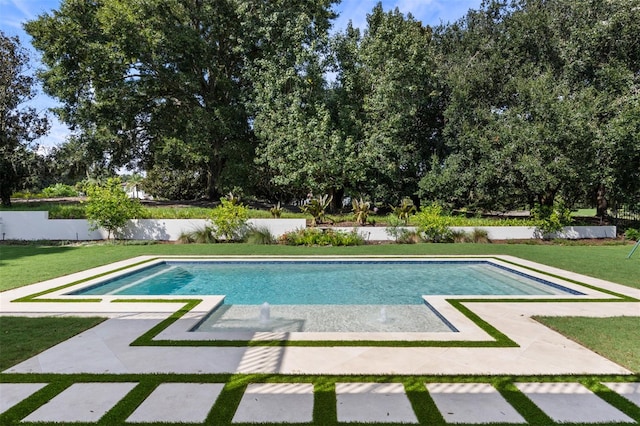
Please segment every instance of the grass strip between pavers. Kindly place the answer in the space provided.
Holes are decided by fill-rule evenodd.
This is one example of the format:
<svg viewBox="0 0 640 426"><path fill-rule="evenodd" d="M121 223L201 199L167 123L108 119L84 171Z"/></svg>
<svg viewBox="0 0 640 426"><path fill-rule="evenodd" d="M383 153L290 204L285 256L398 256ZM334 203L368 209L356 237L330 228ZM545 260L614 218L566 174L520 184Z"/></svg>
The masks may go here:
<svg viewBox="0 0 640 426"><path fill-rule="evenodd" d="M209 412L205 424L230 425L248 385L254 383L309 383L314 385L314 397L313 420L309 425L338 425L337 418L337 399L335 389L336 383L402 383L413 410L420 424L445 425L444 419L437 408L426 387L427 383L487 383L492 385L523 417L528 424L543 425L557 425L513 384L520 382L551 383L565 382L582 384L608 403L634 420L640 423L640 408L601 383L608 382L640 382L640 375L620 376L616 375L510 376L447 376L427 375L391 376L351 375L345 376L258 374L57 374L0 374L0 383L48 383L45 387L0 415L0 425L31 425L20 420L75 383L104 382L130 382L138 384L94 425L121 425L149 395L162 383L220 383L225 385L221 393ZM46 425L51 423L38 422L33 424ZM375 423L381 425L396 423ZM73 423L80 426L86 423ZM577 426L583 423L571 423Z"/></svg>
<svg viewBox="0 0 640 426"><path fill-rule="evenodd" d="M546 425L555 424L553 420L514 385L515 380L512 378L503 378L495 380L493 384L501 395L511 406L515 408L518 412L529 424L542 425Z"/></svg>
<svg viewBox="0 0 640 426"><path fill-rule="evenodd" d="M185 305L131 343L132 346L207 346L230 347L269 346L294 346L311 347L334 346L366 346L389 347L518 347L516 343L490 324L482 319L462 303L536 303L543 302L552 303L567 302L576 303L619 302L634 302L638 299L560 276L548 273L494 256L486 256L485 258L500 261L524 268L538 273L563 280L614 296L618 299L575 299L571 298L549 299L542 297L538 299L480 299L476 298L454 299L445 299L453 306L494 339L485 341L465 341L461 340L441 341L387 341L365 340L317 340L311 341L297 340L180 340L176 341L166 340L153 340L156 336L200 303L203 299L116 299L113 303L184 303ZM14 300L14 302L101 302L103 299L36 299L47 294L113 273L154 261L160 259L156 257L110 271L98 274L90 277Z"/></svg>
<svg viewBox="0 0 640 426"><path fill-rule="evenodd" d="M593 377L579 379L579 382L611 405L617 407L626 414L638 421L640 420L640 407L636 405L616 392L609 388Z"/></svg>
<svg viewBox="0 0 640 426"><path fill-rule="evenodd" d="M434 401L430 395L426 387L427 382L418 378L407 378L404 382L405 391L419 423L425 425L440 424L444 424L444 418L438 409Z"/></svg>
<svg viewBox="0 0 640 426"><path fill-rule="evenodd" d="M314 381L314 398L313 419L315 424L333 424L337 423L337 397L335 389L335 382L321 377Z"/></svg>

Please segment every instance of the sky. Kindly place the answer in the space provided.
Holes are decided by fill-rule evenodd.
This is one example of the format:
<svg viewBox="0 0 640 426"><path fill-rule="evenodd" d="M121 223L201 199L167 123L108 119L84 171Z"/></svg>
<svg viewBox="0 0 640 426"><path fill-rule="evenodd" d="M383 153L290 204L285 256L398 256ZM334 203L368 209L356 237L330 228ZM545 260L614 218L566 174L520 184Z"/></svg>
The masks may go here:
<svg viewBox="0 0 640 426"><path fill-rule="evenodd" d="M478 9L482 0L383 0L382 4L385 11L397 8L405 15L411 13L413 17L426 25L434 26L442 23L453 22L464 16L469 9ZM40 15L59 8L60 0L0 0L0 28L7 36L18 36L23 46L30 49L30 38L22 28L24 22L35 19ZM334 22L333 31L343 31L350 20L354 26L362 29L366 28L366 17L372 10L379 0L343 0L333 8L340 15ZM49 134L36 142L45 147L57 145L63 142L70 132L64 125L56 120L54 116L49 114L52 124ZM56 106L56 101L39 91L37 96L27 105L35 107L38 111L44 112L49 108ZM37 52L31 49L32 65L34 69L40 66Z"/></svg>

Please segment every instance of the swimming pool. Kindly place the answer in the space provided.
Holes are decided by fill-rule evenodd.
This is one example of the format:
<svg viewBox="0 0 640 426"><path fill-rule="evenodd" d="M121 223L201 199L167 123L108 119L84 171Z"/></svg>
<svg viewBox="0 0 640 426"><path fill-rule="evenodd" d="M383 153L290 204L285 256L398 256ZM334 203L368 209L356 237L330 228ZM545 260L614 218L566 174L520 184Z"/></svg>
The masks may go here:
<svg viewBox="0 0 640 426"><path fill-rule="evenodd" d="M74 292L73 295L225 295L225 303L235 305L259 305L266 302L272 305L400 305L423 304L422 295L527 295L582 294L574 290L488 261L407 261L395 260L373 261L284 261L164 261Z"/></svg>
<svg viewBox="0 0 640 426"><path fill-rule="evenodd" d="M71 295L148 296L224 296L224 301L207 314L191 331L212 332L224 339L251 339L255 333L303 333L307 335L319 332L398 334L432 332L458 332L457 328L423 297L431 295L464 295L488 297L525 297L581 295L579 291L545 279L541 276L491 260L375 259L349 260L163 260L111 278L99 280L74 291Z"/></svg>

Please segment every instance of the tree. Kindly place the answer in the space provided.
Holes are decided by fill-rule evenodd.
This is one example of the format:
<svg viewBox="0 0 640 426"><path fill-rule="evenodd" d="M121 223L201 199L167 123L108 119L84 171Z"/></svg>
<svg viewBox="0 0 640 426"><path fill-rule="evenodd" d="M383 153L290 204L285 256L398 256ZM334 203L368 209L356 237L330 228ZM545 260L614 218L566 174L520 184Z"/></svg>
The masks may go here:
<svg viewBox="0 0 640 426"><path fill-rule="evenodd" d="M194 181L189 187L202 187L201 193L213 200L237 182L245 182L234 170L246 170L244 165L252 163L254 141L246 104L252 93L253 80L249 76L255 62L274 56L287 56L302 35L327 26L331 0L256 2L193 0L153 0L142 2L115 0L92 2L65 0L54 14L41 16L25 26L34 39L34 46L43 52L43 61L48 68L41 74L46 92L61 100L64 107L57 111L63 121L87 135L114 167L141 160L151 185L166 173L175 174ZM161 181L156 187L165 188Z"/></svg>
<svg viewBox="0 0 640 426"><path fill-rule="evenodd" d="M24 103L34 97L34 79L25 73L28 62L28 55L21 47L18 37L8 37L0 30L0 184L0 198L3 206L11 206L10 197L14 190L31 175L30 169L38 162L34 152L32 143L38 138L46 134L49 128L47 118L39 115L33 107L25 107Z"/></svg>
<svg viewBox="0 0 640 426"><path fill-rule="evenodd" d="M446 149L433 159L431 170L421 182L421 196L456 207L471 206L490 209L507 209L536 204L551 206L558 197L571 206L577 202L595 202L596 193L629 193L625 184L631 183L629 189L639 186L616 173L628 157L632 168L637 162L637 154L632 142L634 131L633 94L640 70L636 36L639 30L640 9L629 7L628 1L586 2L571 0L524 0L508 1L484 1L479 11L471 11L458 23L442 29L436 36L444 59L441 65L449 97L444 113Z"/></svg>
<svg viewBox="0 0 640 426"><path fill-rule="evenodd" d="M419 179L428 165L430 156L439 143L442 124L430 32L410 16L405 18L398 10L386 14L379 3L368 17L368 27L363 36L349 24L345 34L338 34L326 43L326 34L316 37L317 43L302 51L296 57L276 58L262 69L265 83L257 97L255 129L260 142L257 152L258 163L268 168L273 184L294 189L300 193L312 192L332 195L334 207L340 206L344 191L354 194L369 193L378 200L399 201L404 194L414 195ZM328 71L336 71L336 81L328 85L324 78Z"/></svg>
<svg viewBox="0 0 640 426"><path fill-rule="evenodd" d="M431 165L430 157L442 150L442 130L444 123L442 116L442 90L437 73L436 58L431 28L425 27L410 15L405 16L397 10L384 12L380 2L367 17L368 25L360 42L358 58L360 66L356 73L362 76L357 84L363 85L362 110L365 116L363 124L363 150L367 153L371 166L367 179L372 196L396 204L406 196L414 198L418 188L418 182Z"/></svg>
<svg viewBox="0 0 640 426"><path fill-rule="evenodd" d="M358 153L353 141L336 123L328 105L328 92L324 74L329 70L328 53L328 20L333 15L325 15L313 28L313 32L297 32L293 45L298 46L287 55L273 55L256 62L253 71L255 82L252 109L255 119L253 124L257 139L256 162L264 170L264 174L271 177L270 183L288 196L300 196L309 192L321 193L331 193L337 204L341 202L344 191L357 177L358 172L362 167L358 162ZM313 17L302 15L298 25L304 28Z"/></svg>
<svg viewBox="0 0 640 426"><path fill-rule="evenodd" d="M107 177L115 175L115 170L111 168L108 159L104 158L103 151L83 134L78 135L70 135L64 142L57 146L52 148L47 157L47 161L50 175L55 181L72 185L80 181L88 179L106 179Z"/></svg>
<svg viewBox="0 0 640 426"><path fill-rule="evenodd" d="M249 217L249 208L240 203L238 199L234 198L232 193L229 197L221 198L219 205L211 210L211 219L213 226L212 235L217 239L223 239L228 242L242 240L247 230L247 226L246 222Z"/></svg>
<svg viewBox="0 0 640 426"><path fill-rule="evenodd" d="M137 173L133 174L125 177L125 185L126 189L131 191L133 198L139 199L139 192L140 188L144 183L145 177Z"/></svg>
<svg viewBox="0 0 640 426"><path fill-rule="evenodd" d="M129 198L123 190L120 178L109 178L104 185L90 185L87 189L88 200L85 211L88 219L91 224L91 231L102 227L108 231L108 239L122 229L130 219L139 218L142 213L142 208L138 200Z"/></svg>

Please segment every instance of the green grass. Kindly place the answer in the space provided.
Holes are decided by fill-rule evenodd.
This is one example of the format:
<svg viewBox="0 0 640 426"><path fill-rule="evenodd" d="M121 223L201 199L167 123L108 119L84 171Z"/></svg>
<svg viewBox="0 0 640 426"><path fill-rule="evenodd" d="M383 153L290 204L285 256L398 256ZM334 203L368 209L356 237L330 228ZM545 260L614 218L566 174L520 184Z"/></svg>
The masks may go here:
<svg viewBox="0 0 640 426"><path fill-rule="evenodd" d="M0 372L25 360L73 336L102 322L105 318L59 317L29 318L25 317L8 317L0 316Z"/></svg>
<svg viewBox="0 0 640 426"><path fill-rule="evenodd" d="M578 210L572 212L572 216L583 217L594 217L596 214L596 209L594 208L591 208L587 209L576 209Z"/></svg>
<svg viewBox="0 0 640 426"><path fill-rule="evenodd" d="M265 255L288 256L311 255L398 255L406 256L417 255L510 255L629 286L640 289L640 254L626 260L631 245L595 246L535 245L525 244L463 244L369 245L353 247L315 247L265 246L242 244L181 245L173 244L133 245L115 244L91 244L58 246L36 245L0 245L0 291L18 287L141 255Z"/></svg>
<svg viewBox="0 0 640 426"><path fill-rule="evenodd" d="M535 317L536 320L581 344L636 373L640 373L640 312L638 317L621 317L601 318L579 317Z"/></svg>

